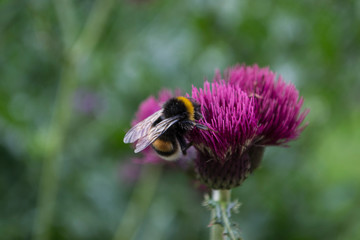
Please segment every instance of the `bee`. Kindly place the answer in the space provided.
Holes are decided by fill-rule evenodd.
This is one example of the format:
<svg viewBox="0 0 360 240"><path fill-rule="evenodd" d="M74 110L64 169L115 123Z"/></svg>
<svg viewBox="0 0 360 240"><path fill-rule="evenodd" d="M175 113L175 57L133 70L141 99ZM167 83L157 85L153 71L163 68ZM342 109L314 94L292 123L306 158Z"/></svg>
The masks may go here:
<svg viewBox="0 0 360 240"><path fill-rule="evenodd" d="M203 118L201 111L201 106L197 103L185 97L180 96L178 97L172 98L165 102L161 110L154 113L142 121L138 123L127 132L124 138L124 143L133 143L137 141L135 151L133 152L137 153L143 150L150 145L151 145L158 155L162 158L170 161L175 160L181 156L181 153L185 155L187 150L192 144L187 142L185 138L186 134L195 127L204 130L209 130L206 126L199 123L197 121Z"/></svg>

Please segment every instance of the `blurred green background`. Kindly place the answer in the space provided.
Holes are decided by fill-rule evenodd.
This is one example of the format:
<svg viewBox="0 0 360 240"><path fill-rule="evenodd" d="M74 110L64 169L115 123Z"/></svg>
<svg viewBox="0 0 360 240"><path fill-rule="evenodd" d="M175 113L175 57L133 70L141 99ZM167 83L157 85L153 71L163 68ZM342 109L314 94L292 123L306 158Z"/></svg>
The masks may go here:
<svg viewBox="0 0 360 240"><path fill-rule="evenodd" d="M207 239L210 212L200 205L204 196L182 172L170 167L131 164L131 159L135 157L130 146L123 144L122 139L141 101L163 88L190 90L192 85L201 86L204 78L212 79L215 69L224 69L237 63L258 64L262 67L267 66L295 84L305 99L304 107L312 109L307 118L309 125L298 140L290 143L290 148L273 147L267 149L262 165L244 184L233 191L233 198L238 198L243 204L239 213L232 219L237 223L244 239L252 240L261 239L360 239L360 146L360 1L241 1L237 0L215 1L194 0L176 1L154 0L79 0L30 0L1 0L0 5L0 239Z"/></svg>

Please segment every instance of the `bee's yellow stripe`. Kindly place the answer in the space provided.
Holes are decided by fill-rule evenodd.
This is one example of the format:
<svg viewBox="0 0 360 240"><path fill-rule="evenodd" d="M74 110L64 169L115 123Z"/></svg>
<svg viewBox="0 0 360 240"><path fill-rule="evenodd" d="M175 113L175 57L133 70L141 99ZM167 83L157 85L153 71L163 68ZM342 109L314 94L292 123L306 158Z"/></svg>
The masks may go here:
<svg viewBox="0 0 360 240"><path fill-rule="evenodd" d="M155 149L162 152L169 152L173 151L173 145L172 143L168 141L164 141L160 139L156 139L158 140L155 140L152 144Z"/></svg>
<svg viewBox="0 0 360 240"><path fill-rule="evenodd" d="M194 117L194 107L192 103L189 99L185 97L180 96L178 97L177 98L177 99L183 102L186 108L189 115L189 120L193 121L195 120Z"/></svg>

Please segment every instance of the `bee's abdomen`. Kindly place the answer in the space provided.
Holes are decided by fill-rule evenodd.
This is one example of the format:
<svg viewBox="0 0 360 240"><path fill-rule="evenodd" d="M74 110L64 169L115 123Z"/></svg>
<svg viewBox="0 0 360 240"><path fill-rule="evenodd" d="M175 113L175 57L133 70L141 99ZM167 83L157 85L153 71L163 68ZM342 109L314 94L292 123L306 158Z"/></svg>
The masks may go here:
<svg viewBox="0 0 360 240"><path fill-rule="evenodd" d="M160 157L166 160L168 160L170 161L178 159L181 153L180 149L178 145L177 141L167 141L160 139L156 139L152 144L153 149L155 150Z"/></svg>
<svg viewBox="0 0 360 240"><path fill-rule="evenodd" d="M172 152L174 149L174 144L170 141L165 141L160 139L156 139L158 140L155 140L152 144L155 149L156 150L162 152Z"/></svg>

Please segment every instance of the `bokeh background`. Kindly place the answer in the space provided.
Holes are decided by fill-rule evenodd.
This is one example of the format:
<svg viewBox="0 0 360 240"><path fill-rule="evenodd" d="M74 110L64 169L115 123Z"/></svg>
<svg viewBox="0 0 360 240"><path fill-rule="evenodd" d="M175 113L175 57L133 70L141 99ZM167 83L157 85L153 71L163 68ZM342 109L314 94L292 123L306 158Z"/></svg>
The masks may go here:
<svg viewBox="0 0 360 240"><path fill-rule="evenodd" d="M257 64L261 67L267 66L297 86L305 100L304 107L312 109L307 118L309 125L298 140L290 143L290 148L275 147L267 149L261 167L240 186L233 191L233 196L242 202L241 212L233 217L244 238L249 240L272 239L360 239L360 80L360 1L308 1L192 0L176 1L154 0L51 0L1 0L0 5L0 239L126 239L207 239L210 212L201 205L204 193L196 187L195 183L175 167L159 165L139 165L132 162L135 157L130 146L121 142L141 101L163 88L189 90L192 84L200 87L205 78L212 79L215 69L222 70L237 63Z"/></svg>

